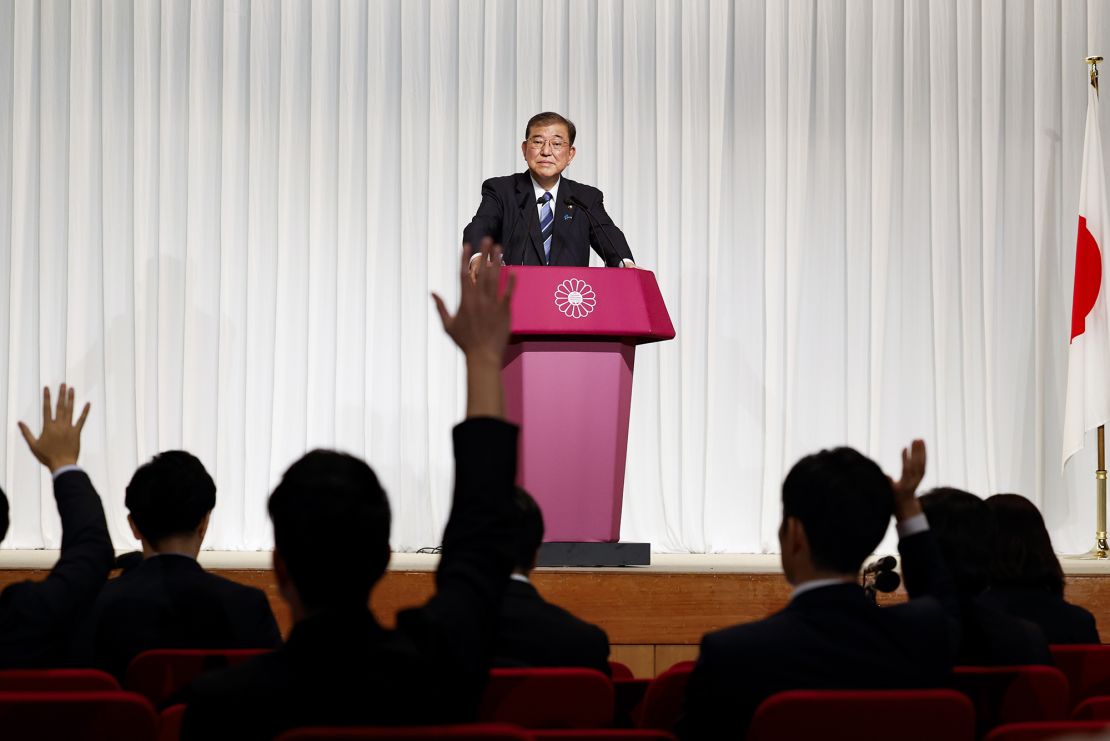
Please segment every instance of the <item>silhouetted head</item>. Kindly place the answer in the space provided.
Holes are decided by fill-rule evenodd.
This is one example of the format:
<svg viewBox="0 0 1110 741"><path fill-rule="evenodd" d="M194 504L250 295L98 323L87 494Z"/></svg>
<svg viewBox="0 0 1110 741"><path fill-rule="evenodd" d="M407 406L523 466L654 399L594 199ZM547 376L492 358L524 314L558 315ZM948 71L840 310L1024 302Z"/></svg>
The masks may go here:
<svg viewBox="0 0 1110 741"><path fill-rule="evenodd" d="M295 596L306 611L366 608L371 589L384 572L389 560L390 508L386 495L373 471L363 460L347 454L324 450L315 450L305 455L288 469L270 497L268 506L274 529L275 551L275 569L284 595L289 599L288 585L295 587Z"/></svg>
<svg viewBox="0 0 1110 741"><path fill-rule="evenodd" d="M783 518L779 533L786 578L794 584L803 569L852 576L858 574L863 562L880 543L889 525L893 511L893 493L889 479L875 462L851 448L842 447L806 456L797 462L785 478L782 489Z"/></svg>
<svg viewBox="0 0 1110 741"><path fill-rule="evenodd" d="M1064 575L1040 511L1026 498L1016 494L998 494L988 498L985 502L994 516L996 532L990 571L991 586L1037 589L1062 597L1064 589Z"/></svg>
<svg viewBox="0 0 1110 741"><path fill-rule="evenodd" d="M197 548L207 526L207 519L216 502L216 485L199 459L186 451L172 450L158 454L135 471L126 489L125 501L133 531L153 550L158 550L162 542L168 538L182 536L197 536Z"/></svg>
<svg viewBox="0 0 1110 741"><path fill-rule="evenodd" d="M920 502L959 593L964 596L972 596L983 591L989 584L990 565L995 545L995 529L994 518L987 504L974 494L954 488L937 488L920 497Z"/></svg>
<svg viewBox="0 0 1110 741"><path fill-rule="evenodd" d="M514 501L520 513L520 520L516 531L515 544L515 556L514 569L521 573L526 574L534 568L538 551L542 543L544 532L544 522L541 510L533 497L520 487L516 487L514 493Z"/></svg>
<svg viewBox="0 0 1110 741"><path fill-rule="evenodd" d="M9 528L10 523L9 516L9 504L7 498L2 489L0 489L0 541L3 541Z"/></svg>

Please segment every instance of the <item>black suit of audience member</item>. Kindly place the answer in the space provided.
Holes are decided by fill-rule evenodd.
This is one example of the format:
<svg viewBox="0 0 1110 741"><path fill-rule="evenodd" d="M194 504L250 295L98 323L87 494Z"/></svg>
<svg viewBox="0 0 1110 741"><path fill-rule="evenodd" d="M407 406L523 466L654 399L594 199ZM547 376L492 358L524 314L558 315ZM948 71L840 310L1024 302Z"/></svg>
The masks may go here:
<svg viewBox="0 0 1110 741"><path fill-rule="evenodd" d="M1101 640L1094 617L1088 610L1064 601L1064 574L1055 553L1041 513L1030 501L1017 494L1000 494L987 498L986 503L994 515L997 533L995 546L992 550L990 588L982 595L985 601L1011 615L1032 622L1040 627L1049 644L1098 644Z"/></svg>
<svg viewBox="0 0 1110 741"><path fill-rule="evenodd" d="M601 628L578 618L544 599L526 577L535 566L537 553L543 538L544 525L541 511L532 497L525 491L517 488L516 499L522 517L516 540L516 566L502 601L494 651L495 663L500 666L549 667L586 667L610 674L608 636Z"/></svg>
<svg viewBox="0 0 1110 741"><path fill-rule="evenodd" d="M985 597L996 538L996 530L992 513L985 502L973 494L953 488L938 488L922 496L921 503L935 533L946 564L955 582L959 598L962 627L962 639L957 661L959 665L976 666L1053 664L1045 636L1037 625L1006 613ZM904 564L903 569L908 584L914 577L913 564Z"/></svg>
<svg viewBox="0 0 1110 741"><path fill-rule="evenodd" d="M88 414L87 404L76 425L72 424L73 393L62 384L55 417L51 419L49 391L44 391L44 420L42 433L36 439L21 422L20 427L33 453L54 475L53 487L62 526L61 555L45 581L13 583L0 594L0 668L32 668L66 666L69 662L69 641L76 621L92 602L111 569L113 552L100 500L88 476L76 467L81 429ZM9 522L7 500L0 491L0 540L6 534Z"/></svg>
<svg viewBox="0 0 1110 741"><path fill-rule="evenodd" d="M133 533L143 544L144 562L105 584L79 634L76 653L81 660L124 679L129 662L142 651L163 648L274 648L281 644L280 633L264 592L207 572L196 561L215 501L216 486L200 461L185 451L166 451L136 470L127 488L125 500Z"/></svg>
<svg viewBox="0 0 1110 741"><path fill-rule="evenodd" d="M305 725L382 725L451 723L474 720L485 685L498 607L512 567L514 530L518 517L511 497L516 470L517 428L503 420L500 362L508 336L510 282L504 299L497 299L498 252L486 247L476 284L463 275L459 313L452 318L436 297L446 330L467 355L468 419L454 428L455 486L452 511L443 536L443 553L436 575L436 593L423 607L399 612L395 630L381 627L367 608L369 593L384 571L389 557L389 504L370 466L355 457L327 451L310 452L288 470L268 501L275 539L274 574L294 617L294 629L283 648L237 667L202 677L191 686L183 726L183 738L269 738L285 729Z"/></svg>
<svg viewBox="0 0 1110 741"><path fill-rule="evenodd" d="M799 591L784 610L765 619L705 635L687 690L684 714L678 732L685 739L742 739L759 703L775 693L792 689L909 688L943 686L952 667L959 639L954 591L933 537L912 494L924 471L924 447L917 442L893 497L889 480L875 463L848 447L822 452L801 459L783 483L783 520L779 531L784 573ZM898 543L904 564L916 563L922 579L908 584L910 602L879 609L856 581L862 561L879 545L893 514L909 532Z"/></svg>

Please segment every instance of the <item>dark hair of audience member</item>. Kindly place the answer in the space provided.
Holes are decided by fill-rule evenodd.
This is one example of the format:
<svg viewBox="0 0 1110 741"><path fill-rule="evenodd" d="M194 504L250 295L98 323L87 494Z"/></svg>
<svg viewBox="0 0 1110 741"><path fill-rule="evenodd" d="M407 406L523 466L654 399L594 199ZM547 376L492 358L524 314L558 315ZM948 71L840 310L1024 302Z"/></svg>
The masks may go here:
<svg viewBox="0 0 1110 741"><path fill-rule="evenodd" d="M288 469L270 497L268 507L274 530L275 545L303 604L310 609L366 609L370 591L388 565L391 515L387 497L372 469L361 459L335 451L317 450L305 455Z"/></svg>
<svg viewBox="0 0 1110 741"><path fill-rule="evenodd" d="M1062 597L1064 590L1064 575L1060 563L1055 554L1043 517L1034 504L1024 497L1016 494L996 494L985 501L994 516L996 527L996 539L991 561L990 582L991 586L1025 588L1044 591Z"/></svg>
<svg viewBox="0 0 1110 741"><path fill-rule="evenodd" d="M893 493L889 479L875 462L851 448L842 447L806 456L797 462L785 478L783 485L783 517L795 517L803 525L815 566L839 573L856 573L884 536L893 514Z"/></svg>
<svg viewBox="0 0 1110 741"><path fill-rule="evenodd" d="M8 530L10 522L9 515L9 503L2 489L0 489L0 542L4 539Z"/></svg>
<svg viewBox="0 0 1110 741"><path fill-rule="evenodd" d="M989 584L991 563L995 547L996 530L993 516L986 502L973 494L959 489L943 487L932 490L919 498L920 502L959 593L963 596L973 596L983 591Z"/></svg>
<svg viewBox="0 0 1110 741"><path fill-rule="evenodd" d="M137 469L126 489L125 504L136 526L148 543L156 544L168 536L185 534L195 530L206 515L214 508L216 501L216 485L201 462L193 455L184 451L167 451L157 455L150 461Z"/></svg>
<svg viewBox="0 0 1110 741"><path fill-rule="evenodd" d="M560 114L553 112L542 112L531 117L526 125L525 139L531 138L531 129L534 127L542 127L562 124L567 128L569 140L569 144L573 146L576 136L576 126L571 121Z"/></svg>
<svg viewBox="0 0 1110 741"><path fill-rule="evenodd" d="M520 487L516 487L514 493L514 501L520 512L521 517L519 525L516 531L515 546L515 569L525 573L531 571L534 567L537 553L542 543L545 529L542 513L534 498L526 491Z"/></svg>

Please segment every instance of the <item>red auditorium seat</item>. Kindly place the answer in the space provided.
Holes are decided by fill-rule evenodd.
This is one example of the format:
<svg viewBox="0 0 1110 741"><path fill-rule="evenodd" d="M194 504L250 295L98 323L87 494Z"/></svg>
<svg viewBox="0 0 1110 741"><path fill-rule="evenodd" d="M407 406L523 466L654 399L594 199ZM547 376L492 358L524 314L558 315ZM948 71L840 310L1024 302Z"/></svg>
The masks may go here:
<svg viewBox="0 0 1110 741"><path fill-rule="evenodd" d="M676 737L672 734L664 731L647 729L601 729L591 730L577 729L575 730L536 730L531 732L537 741L676 741Z"/></svg>
<svg viewBox="0 0 1110 741"><path fill-rule="evenodd" d="M515 724L527 728L603 728L612 726L614 714L614 690L610 679L596 670L580 668L526 668L522 669L492 669L479 712L479 721Z"/></svg>
<svg viewBox="0 0 1110 741"><path fill-rule="evenodd" d="M142 694L159 707L188 685L196 677L206 672L239 664L268 651L257 649L226 650L222 649L160 649L143 652L134 658L128 667L124 684L126 689Z"/></svg>
<svg viewBox="0 0 1110 741"><path fill-rule="evenodd" d="M0 691L105 691L120 690L119 684L113 676L103 671L92 669L12 669L0 671Z"/></svg>
<svg viewBox="0 0 1110 741"><path fill-rule="evenodd" d="M693 669L693 662L680 662L655 678L648 687L645 693L637 725L641 728L673 732L682 711L686 688Z"/></svg>
<svg viewBox="0 0 1110 741"><path fill-rule="evenodd" d="M155 741L159 719L149 701L135 693L118 691L11 692L0 692L0 724L4 738L43 741L63 740L100 741Z"/></svg>
<svg viewBox="0 0 1110 741"><path fill-rule="evenodd" d="M624 663L613 661L608 661L612 679L631 679L635 677L631 669Z"/></svg>
<svg viewBox="0 0 1110 741"><path fill-rule="evenodd" d="M1071 695L1071 703L1073 707L1086 698L1102 695L1110 695L1110 645L1055 645L1050 647L1055 664L1068 679Z"/></svg>
<svg viewBox="0 0 1110 741"><path fill-rule="evenodd" d="M159 720L158 741L179 741L181 733L181 727L186 707L184 704L176 704L163 710Z"/></svg>
<svg viewBox="0 0 1110 741"><path fill-rule="evenodd" d="M1085 699L1073 709L1071 716L1071 720L1080 721L1110 721L1110 696L1099 696Z"/></svg>
<svg viewBox="0 0 1110 741"><path fill-rule="evenodd" d="M1044 666L1026 666L1022 667L956 667L953 671L951 686L971 698L976 711L978 729L981 734L999 725L1011 723L1066 720L1069 716L1070 701L1067 679L1057 668Z"/></svg>
<svg viewBox="0 0 1110 741"><path fill-rule="evenodd" d="M528 732L515 726L500 724L466 724L462 725L425 727L372 728L329 728L325 727L293 729L278 736L276 741L330 741L334 739L377 741L434 741L438 739L447 739L451 741L534 741L534 737Z"/></svg>
<svg viewBox="0 0 1110 741"><path fill-rule="evenodd" d="M1047 721L1043 722L1027 722L1002 725L994 729L985 737L984 741L1047 741L1064 737L1073 740L1096 735L1101 739L1108 727L1108 723L1089 721Z"/></svg>
<svg viewBox="0 0 1110 741"><path fill-rule="evenodd" d="M875 741L896 738L900 741L972 741L975 736L975 712L968 698L954 690L794 690L773 695L758 707L749 730L748 741L780 741L784 739L853 739L857 741Z"/></svg>

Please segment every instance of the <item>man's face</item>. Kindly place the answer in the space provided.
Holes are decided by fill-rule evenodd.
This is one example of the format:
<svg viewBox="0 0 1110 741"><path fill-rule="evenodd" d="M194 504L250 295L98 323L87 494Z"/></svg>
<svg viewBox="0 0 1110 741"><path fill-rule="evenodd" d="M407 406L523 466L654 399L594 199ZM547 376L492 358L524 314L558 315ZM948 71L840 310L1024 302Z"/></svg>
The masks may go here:
<svg viewBox="0 0 1110 741"><path fill-rule="evenodd" d="M531 128L529 136L522 144L522 152L530 171L537 180L557 177L570 164L575 154L575 148L570 144L568 128L561 123L545 126L535 126Z"/></svg>

